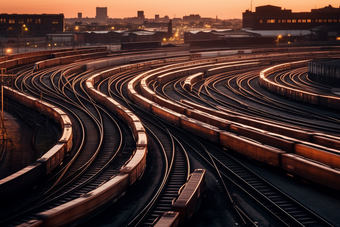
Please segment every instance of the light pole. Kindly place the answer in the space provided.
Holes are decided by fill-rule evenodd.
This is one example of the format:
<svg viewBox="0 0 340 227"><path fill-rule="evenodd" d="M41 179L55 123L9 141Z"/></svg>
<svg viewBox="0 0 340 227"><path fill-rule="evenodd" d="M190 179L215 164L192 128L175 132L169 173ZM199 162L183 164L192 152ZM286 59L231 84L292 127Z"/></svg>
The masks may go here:
<svg viewBox="0 0 340 227"><path fill-rule="evenodd" d="M283 37L280 35L278 35L277 38L277 47L279 47L279 39Z"/></svg>
<svg viewBox="0 0 340 227"><path fill-rule="evenodd" d="M24 34L24 32L28 30L28 29L25 24L23 24L22 29L22 35L24 38L25 52L27 51L26 44L27 46L26 42L25 32Z"/></svg>

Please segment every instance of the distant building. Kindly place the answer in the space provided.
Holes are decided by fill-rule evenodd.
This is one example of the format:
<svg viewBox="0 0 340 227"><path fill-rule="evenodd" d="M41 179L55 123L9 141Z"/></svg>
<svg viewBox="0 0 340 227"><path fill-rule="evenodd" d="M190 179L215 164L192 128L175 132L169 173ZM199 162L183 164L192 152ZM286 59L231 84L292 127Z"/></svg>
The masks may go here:
<svg viewBox="0 0 340 227"><path fill-rule="evenodd" d="M108 18L107 13L107 7L96 7L96 19L101 20L106 20Z"/></svg>
<svg viewBox="0 0 340 227"><path fill-rule="evenodd" d="M318 26L334 26L340 29L340 8L334 8L330 5L320 9L312 9L311 12L301 12L293 13L292 10L281 9L281 7L274 6L270 5L256 7L255 13L248 10L243 13L243 28L248 28L254 30L308 30Z"/></svg>
<svg viewBox="0 0 340 227"><path fill-rule="evenodd" d="M172 36L167 32L163 31L150 31L138 29L136 30L112 31L103 31L81 32L75 33L75 39L78 45L81 45L85 43L96 44L100 43L101 44L111 44L115 43L118 44L128 42L152 42L156 41L157 42L161 42L165 38L167 39Z"/></svg>
<svg viewBox="0 0 340 227"><path fill-rule="evenodd" d="M202 31L196 30L198 31L193 31L185 32L184 35L184 39L185 43L188 43L194 41L204 41L202 40L208 41L208 40L212 41L223 40L230 40L234 39L239 41L243 39L256 38L258 38L262 36L256 33L239 30L225 29L220 29L218 30Z"/></svg>
<svg viewBox="0 0 340 227"><path fill-rule="evenodd" d="M191 14L188 16L183 16L183 21L188 22L199 22L201 20L201 16L198 14Z"/></svg>
<svg viewBox="0 0 340 227"><path fill-rule="evenodd" d="M170 20L168 24L168 32L169 36L172 36L172 29L173 31L172 26L172 20Z"/></svg>
<svg viewBox="0 0 340 227"><path fill-rule="evenodd" d="M159 18L160 18L158 14L155 15L155 20L159 20Z"/></svg>
<svg viewBox="0 0 340 227"><path fill-rule="evenodd" d="M80 13L82 12L78 13L78 19L82 19L82 13Z"/></svg>
<svg viewBox="0 0 340 227"><path fill-rule="evenodd" d="M145 11L137 11L137 16L139 20L144 20L145 19L144 12Z"/></svg>
<svg viewBox="0 0 340 227"><path fill-rule="evenodd" d="M41 37L45 35L50 33L63 32L64 30L64 14L0 14L0 37Z"/></svg>

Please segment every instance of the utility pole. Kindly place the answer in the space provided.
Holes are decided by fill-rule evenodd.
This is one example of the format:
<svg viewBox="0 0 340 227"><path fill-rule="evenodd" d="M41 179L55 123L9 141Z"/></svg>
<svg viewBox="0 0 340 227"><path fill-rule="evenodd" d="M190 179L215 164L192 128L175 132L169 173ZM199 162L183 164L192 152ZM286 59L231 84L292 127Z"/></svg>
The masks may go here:
<svg viewBox="0 0 340 227"><path fill-rule="evenodd" d="M3 111L4 107L3 87L4 83L4 76L11 77L12 77L13 80L13 77L16 77L16 74L5 74L6 72L6 68L0 68L1 74L1 130L3 138L6 139L6 136L4 124L5 118L4 120L4 115Z"/></svg>

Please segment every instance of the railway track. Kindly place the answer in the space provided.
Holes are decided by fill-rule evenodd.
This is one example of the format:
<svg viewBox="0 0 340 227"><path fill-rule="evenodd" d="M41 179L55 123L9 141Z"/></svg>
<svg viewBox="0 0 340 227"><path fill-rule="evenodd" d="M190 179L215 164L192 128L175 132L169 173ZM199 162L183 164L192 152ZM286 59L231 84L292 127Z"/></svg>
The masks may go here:
<svg viewBox="0 0 340 227"><path fill-rule="evenodd" d="M235 160L232 156L211 149L210 153L218 164L219 169L228 180L234 183L238 187L246 192L250 196L254 198L260 205L264 207L285 225L288 226L334 226L313 212L272 185L240 163Z"/></svg>
<svg viewBox="0 0 340 227"><path fill-rule="evenodd" d="M25 217L19 218L16 214L14 223L18 224L34 218L33 214L58 206L80 196L81 195L90 191L102 184L113 176L118 174L119 170L130 157L134 149L130 144L133 143L132 137L125 137L123 147L122 140L122 130L118 124L117 119L113 119L108 113L96 107L90 102L81 100L75 96L70 91L63 94L66 98L74 103L79 102L75 107L65 102L64 106L68 109L77 114L79 120L80 118L84 127L84 135L92 140L84 140L84 146L79 147L80 151L78 156L74 157L74 162L69 162L69 166L63 169L64 173L59 173L59 178L52 188L49 188L44 194L39 202L35 201L35 207L39 207L39 209L29 209L31 214ZM87 96L79 89L76 91L79 96L85 97ZM128 135L130 131L125 128L125 134ZM30 86L26 84L26 88L32 90ZM82 106L83 111L78 108L76 108ZM95 127L99 131L93 131ZM73 85L73 88L77 87Z"/></svg>
<svg viewBox="0 0 340 227"><path fill-rule="evenodd" d="M109 94L119 100L122 105L123 103L128 107L133 108L134 112L137 112L143 121L145 126L148 130L150 135L159 143L160 150L163 150L165 163L163 172L164 171L162 183L155 194L155 195L143 209L133 219L127 226L151 226L163 213L172 209L172 202L178 195L180 189L189 177L190 169L190 163L185 150L174 134L170 133L160 120L157 121L147 112L140 111L136 106L131 106L131 103L127 99L126 91L124 97L124 86L127 86L126 81L134 75L140 73L140 70L130 72L105 79L99 85L97 89L99 89L105 94Z"/></svg>
<svg viewBox="0 0 340 227"><path fill-rule="evenodd" d="M69 155L79 154L80 156L69 162L69 168L57 168L64 172L58 172L45 189L45 193L33 207L44 205L27 216L20 218L14 214L15 221L10 223L24 223L37 217L36 214L76 199L107 182L111 177L117 175L122 167L130 158L136 147L130 146L136 141L130 130L119 119L109 112L107 106L85 92L87 78L103 71L103 69L94 69L86 70L85 64L92 61L76 62L66 66L57 66L34 73L23 68L15 85L19 89L63 108L69 115L73 115L72 122L77 129L84 128L84 132L76 131L75 146ZM165 163L170 163L162 170L164 176L156 185L144 200L148 201L144 206L138 205L140 214L131 218L130 226L138 224L147 226L155 222L159 216L166 211L171 210L171 202L176 197L178 190L185 182L190 171L188 155L181 153L186 150L191 153L196 152L185 139L180 137L178 131L167 124L159 123L153 115L148 114L129 101L128 82L137 75L155 69L175 65L176 60L172 58L173 63L164 61L158 58L153 66L143 66L143 61L138 62L139 66L121 71L93 86L105 94L113 98L121 105L141 117L141 121L147 129L149 137L156 135L152 140L154 144L149 146L149 152L162 151ZM248 114L255 118L259 116L266 118L271 117L270 111L265 111L257 106L253 107L252 102L272 108L274 103L280 111L287 112L284 102L280 103L266 98L252 86L255 76L253 72L248 73L249 69L242 69L228 73L223 73L210 77L204 82L199 82L194 88L194 92L188 94L183 87L184 78L177 78L160 85L156 80L150 81L146 84L155 94L167 100L181 104L180 99L186 99L216 108L221 105L229 109L236 110L244 116ZM222 182L232 181L244 188L255 201L260 201L262 207L283 225L290 225L331 226L328 222L288 198L284 194L267 184L263 190L265 183L249 173L225 157L220 156L220 149L207 149L208 145L204 145L204 158L213 165ZM235 204L225 183L221 183L229 195L235 214L243 225L257 225L255 218L247 212L246 208ZM313 123L315 129L325 127L312 121L291 119L285 115L286 120L282 116L270 119L283 125L296 124L303 126ZM292 106L289 110L294 114L302 114L306 118L315 117L324 122L329 121L330 131L333 126L338 124L338 120L321 114L315 115L303 113ZM63 183L75 177L79 177L69 185ZM297 86L303 85L294 79L290 79ZM300 78L302 71L296 71L295 75ZM115 140L119 133L121 140ZM136 88L137 92L141 93L141 88ZM209 58L200 60L210 62ZM234 96L224 96L228 93ZM263 68L256 68L257 72ZM97 127L96 133L92 130ZM191 138L190 143L196 139ZM72 160L68 157L65 161ZM227 80L227 86L223 84ZM232 97L232 103L228 97ZM88 154L83 153L88 150Z"/></svg>

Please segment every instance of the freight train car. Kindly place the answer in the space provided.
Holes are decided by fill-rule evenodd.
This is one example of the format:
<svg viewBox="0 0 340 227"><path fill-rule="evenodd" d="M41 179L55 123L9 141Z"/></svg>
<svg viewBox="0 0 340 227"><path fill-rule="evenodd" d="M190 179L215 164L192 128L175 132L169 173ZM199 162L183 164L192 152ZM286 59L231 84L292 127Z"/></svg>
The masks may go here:
<svg viewBox="0 0 340 227"><path fill-rule="evenodd" d="M340 98L333 96L328 96L317 94L312 93L305 91L292 88L282 85L276 83L267 79L268 75L281 71L293 68L297 68L307 66L308 62L307 60L303 61L300 61L282 64L271 67L264 70L260 72L259 82L261 86L273 92L277 93L290 99L302 102L329 108L336 109L340 109ZM314 53L315 56L319 53Z"/></svg>
<svg viewBox="0 0 340 227"><path fill-rule="evenodd" d="M33 109L40 111L56 121L62 128L62 136L56 144L34 163L23 169L5 178L0 180L0 197L4 202L9 200L17 195L29 190L42 180L46 175L51 173L54 169L58 167L66 155L71 150L73 135L71 119L60 109L52 105L34 98L8 87L4 87L4 95L16 101L21 104Z"/></svg>
<svg viewBox="0 0 340 227"><path fill-rule="evenodd" d="M204 194L204 191L206 186L205 177L205 172L207 172L203 169L196 169L191 175L185 186L179 196L174 202L172 206L172 208L174 211L179 213L179 221L180 223L184 223L188 221L192 216L198 208Z"/></svg>
<svg viewBox="0 0 340 227"><path fill-rule="evenodd" d="M163 107L156 103L157 99L150 100L137 93L134 88L142 78L146 81L144 85L148 84L148 80L145 80L147 73L144 73L144 76L134 78L132 82L128 85L128 90L129 96L137 105L141 106L154 113L156 109L162 109L165 114L160 114L156 115L173 124L185 129L198 136L202 136L218 143L225 147L230 148L244 155L254 159L277 167L282 168L281 156L287 152L298 152L297 145L305 143L302 140L309 142L314 142L313 133L295 129L291 129L284 126L280 126L269 122L264 122L259 119L254 119L243 116L228 115L222 114L221 117L223 118L227 117L228 120L239 122L249 126L246 127L241 124L236 124L232 122L228 123L222 120L219 126L219 119L214 119L210 114L200 114L194 109L189 109L185 106L182 107L181 113L194 118L202 120L203 122L213 124L220 129L212 127L210 129L199 126L202 123L183 117L179 118L179 113L171 110L171 106ZM315 134L315 142L330 143L329 141L337 141L334 146L338 148L339 144L340 138L327 138L323 135L321 139L319 134ZM331 149L327 149L327 152L323 154L325 162L322 168L331 169L330 164L332 161ZM239 133L244 136L238 136L229 132L219 131L222 127L227 130ZM281 65L280 70L297 66L295 65ZM324 179L330 179L330 172L324 171ZM303 177L305 176L300 172L295 172ZM219 113L218 111L211 111L212 114ZM197 108L197 105L193 105L186 103L195 108ZM207 111L202 106L201 111ZM300 62L296 65L304 64ZM280 149L272 146L278 146ZM274 71L279 69L271 69ZM142 89L146 86L141 86ZM262 140L262 143L257 142ZM290 138L292 136L297 138ZM318 171L316 168L314 171ZM279 135L283 134L286 136Z"/></svg>

